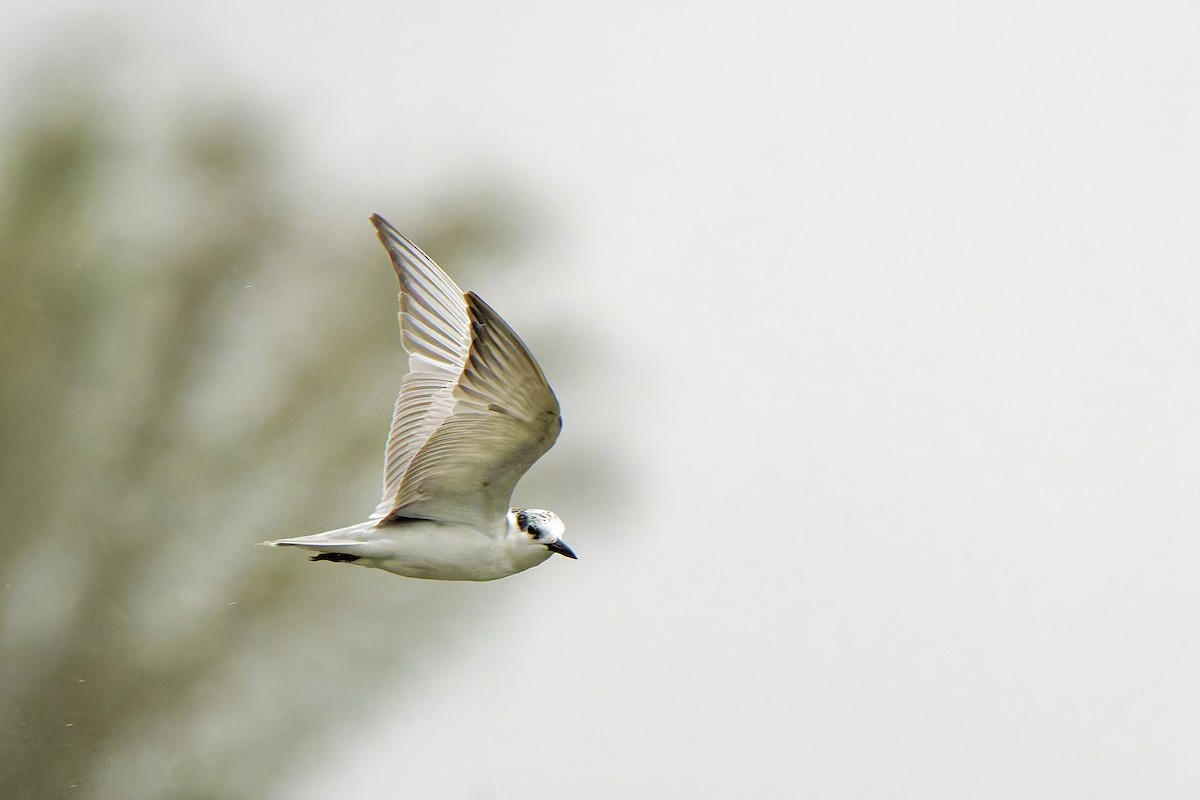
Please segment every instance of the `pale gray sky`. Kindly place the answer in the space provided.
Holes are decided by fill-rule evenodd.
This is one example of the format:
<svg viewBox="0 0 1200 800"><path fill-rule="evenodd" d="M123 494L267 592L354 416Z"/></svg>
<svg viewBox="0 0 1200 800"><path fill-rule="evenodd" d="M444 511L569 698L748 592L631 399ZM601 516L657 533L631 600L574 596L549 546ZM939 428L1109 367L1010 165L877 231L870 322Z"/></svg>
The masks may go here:
<svg viewBox="0 0 1200 800"><path fill-rule="evenodd" d="M1200 62L1195 45L1200 13L1194 3L506 3L349 2L307 13L291 3L123 3L24 7L0 31L4 70L66 41L81 44L97 19L125 37L130 93L242 91L285 121L300 163L312 164L294 186L345 220L343 236L370 237L364 216L378 210L399 225L444 183L478 171L499 177L549 221L513 280L472 286L523 332L556 319L594 360L585 383L559 386L566 432L540 470L579 441L610 441L637 496L561 511L581 561L551 563L500 584L454 588L496 599L494 618L453 640L456 660L435 663L321 753L304 753L279 797L1002 797L1193 796L1200 788L1197 485L1200 474L1200 227ZM386 593L396 578L367 574Z"/></svg>

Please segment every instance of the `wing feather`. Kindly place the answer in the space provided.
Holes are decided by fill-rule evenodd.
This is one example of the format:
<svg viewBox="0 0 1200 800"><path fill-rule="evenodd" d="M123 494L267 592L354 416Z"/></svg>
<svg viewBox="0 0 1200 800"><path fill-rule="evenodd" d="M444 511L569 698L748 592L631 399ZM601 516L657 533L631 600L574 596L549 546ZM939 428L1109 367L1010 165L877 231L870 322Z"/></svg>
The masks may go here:
<svg viewBox="0 0 1200 800"><path fill-rule="evenodd" d="M410 461L392 515L424 517L488 526L507 512L513 490L523 473L553 445L561 428L559 405L539 366L514 331L478 296L467 292L466 299L471 321L472 343L462 374L454 389L454 409Z"/></svg>
<svg viewBox="0 0 1200 800"><path fill-rule="evenodd" d="M409 356L407 373L396 401L385 454L382 500L371 519L381 519L391 512L405 472L415 454L453 409L453 386L461 372L470 348L470 326L461 290L428 256L381 217L374 215L371 219L391 260L400 284L398 316L402 343Z"/></svg>
<svg viewBox="0 0 1200 800"><path fill-rule="evenodd" d="M561 428L559 405L538 364L513 330L478 295L464 294L432 260L378 215L372 218L401 283L399 316L402 342L409 355L409 369L396 402L385 457L382 501L371 518L381 522L400 517L421 517L490 527L507 512L514 486L531 465L552 446Z"/></svg>

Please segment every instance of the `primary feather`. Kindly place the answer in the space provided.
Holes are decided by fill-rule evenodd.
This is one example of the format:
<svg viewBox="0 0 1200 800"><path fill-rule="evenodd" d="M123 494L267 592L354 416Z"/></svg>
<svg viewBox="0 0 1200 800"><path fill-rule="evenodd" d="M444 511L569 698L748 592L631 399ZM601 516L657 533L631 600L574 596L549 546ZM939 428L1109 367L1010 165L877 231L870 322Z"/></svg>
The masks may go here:
<svg viewBox="0 0 1200 800"><path fill-rule="evenodd" d="M382 501L371 518L382 524L401 518L422 518L483 526L505 514L516 483L526 470L552 446L561 428L559 405L538 364L518 336L486 303L472 293L464 294L430 258L377 214L371 218L391 259L400 283L399 316L402 342L409 355L409 369L396 402L385 457Z"/></svg>

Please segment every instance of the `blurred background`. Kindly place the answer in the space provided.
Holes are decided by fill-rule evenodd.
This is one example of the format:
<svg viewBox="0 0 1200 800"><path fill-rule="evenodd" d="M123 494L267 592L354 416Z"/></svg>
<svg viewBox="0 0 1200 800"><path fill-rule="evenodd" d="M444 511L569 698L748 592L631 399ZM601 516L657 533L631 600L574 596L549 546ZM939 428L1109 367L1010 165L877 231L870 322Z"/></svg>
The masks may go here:
<svg viewBox="0 0 1200 800"><path fill-rule="evenodd" d="M0 798L1030 797L1194 797L1200 789L1200 618L1196 486L1200 473L1199 9L1194 3L606 3L601 5L347 2L307 11L290 4L76 2L6 6L0 27ZM404 367L395 326L395 278L366 218L380 212L504 315L536 353L563 404L564 435L520 485L513 503L556 509L578 554L494 584L423 583L253 546L359 521L374 507L390 409Z"/></svg>

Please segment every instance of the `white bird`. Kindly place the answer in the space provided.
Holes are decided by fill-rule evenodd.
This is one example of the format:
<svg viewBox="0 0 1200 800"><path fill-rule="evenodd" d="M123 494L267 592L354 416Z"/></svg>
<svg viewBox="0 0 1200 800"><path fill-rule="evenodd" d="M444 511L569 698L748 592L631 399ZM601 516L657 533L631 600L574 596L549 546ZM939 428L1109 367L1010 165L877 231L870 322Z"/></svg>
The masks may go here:
<svg viewBox="0 0 1200 800"><path fill-rule="evenodd" d="M558 402L536 361L512 329L478 295L464 292L422 251L377 214L370 217L390 257L400 283L399 316L402 343L409 357L408 372L401 383L386 448L382 500L366 522L313 535L263 542L272 546L295 546L318 552L310 559L354 563L413 578L484 581L506 577L538 565L555 553L574 559L576 554L561 540L566 526L554 512L540 509L509 509L510 497L519 478L554 444L562 425Z"/></svg>

